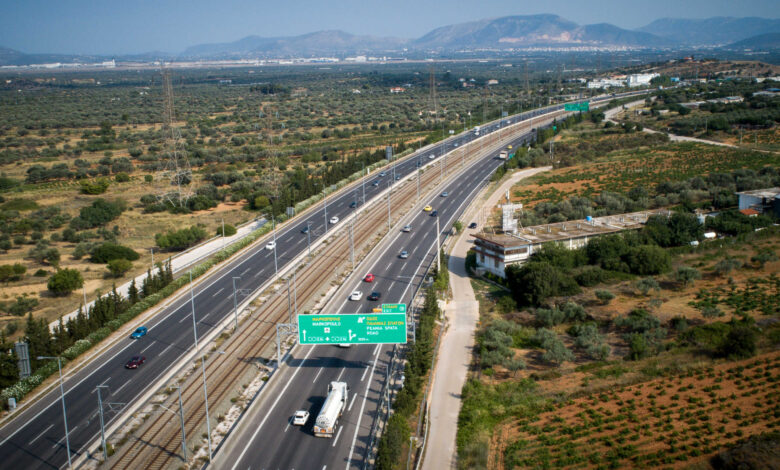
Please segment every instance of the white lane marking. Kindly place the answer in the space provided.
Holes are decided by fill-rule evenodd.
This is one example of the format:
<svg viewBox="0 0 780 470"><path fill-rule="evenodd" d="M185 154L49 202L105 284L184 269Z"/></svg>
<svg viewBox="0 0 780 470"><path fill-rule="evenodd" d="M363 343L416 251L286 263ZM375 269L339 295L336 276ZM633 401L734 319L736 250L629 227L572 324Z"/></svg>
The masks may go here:
<svg viewBox="0 0 780 470"><path fill-rule="evenodd" d="M64 438L62 438L53 445L52 448L55 448L59 446L65 440L65 436L62 437ZM79 425L76 425L69 429L69 433L67 434L72 434L75 430L75 429L79 427Z"/></svg>
<svg viewBox="0 0 780 470"><path fill-rule="evenodd" d="M367 382L357 422L353 439L348 456L346 467L347 470L349 470L356 441L360 429L360 425L363 415L364 409L368 396L368 391L371 384L371 380L367 381ZM374 354L374 364L372 368L371 378L372 377L375 370L378 358L378 354Z"/></svg>
<svg viewBox="0 0 780 470"><path fill-rule="evenodd" d="M55 425L51 424L43 431L33 439L30 442L29 440L29 444L31 444L37 440L41 437L47 432Z"/></svg>
<svg viewBox="0 0 780 470"><path fill-rule="evenodd" d="M248 268L241 272L241 276L245 275L251 268L252 267L248 267Z"/></svg>
<svg viewBox="0 0 780 470"><path fill-rule="evenodd" d="M253 277L257 277L261 275L262 273L263 275L263 271L262 270L258 270Z"/></svg>
<svg viewBox="0 0 780 470"><path fill-rule="evenodd" d="M353 396L350 402L350 404L348 408L348 411L351 411L353 405L357 396L358 395L353 393ZM362 382L362 379L361 380Z"/></svg>
<svg viewBox="0 0 780 470"><path fill-rule="evenodd" d="M185 321L186 320L191 318L191 314L187 314L189 315L185 315L180 321L179 319L179 323L181 323Z"/></svg>
<svg viewBox="0 0 780 470"><path fill-rule="evenodd" d="M290 428L291 424L293 418L291 417L288 421L286 426L283 432L286 433L289 428Z"/></svg>
<svg viewBox="0 0 780 470"><path fill-rule="evenodd" d="M173 343L169 344L158 356L159 357L163 356L163 355L167 350L173 346Z"/></svg>
<svg viewBox="0 0 780 470"><path fill-rule="evenodd" d="M129 384L130 380L129 380L123 384L123 385L118 388L113 392L115 395L119 393L118 392L128 384Z"/></svg>
<svg viewBox="0 0 780 470"><path fill-rule="evenodd" d="M342 431L344 426L343 425L339 427L337 434L333 442L332 447L335 447Z"/></svg>
<svg viewBox="0 0 780 470"><path fill-rule="evenodd" d="M327 466L328 465L324 465L322 468L322 470L326 470Z"/></svg>
<svg viewBox="0 0 780 470"><path fill-rule="evenodd" d="M377 344L373 353L375 355L376 355L379 349L380 345L378 344Z"/></svg>
<svg viewBox="0 0 780 470"><path fill-rule="evenodd" d="M212 293L212 297L216 297L219 294L224 290L224 287L221 288L213 294Z"/></svg>
<svg viewBox="0 0 780 470"><path fill-rule="evenodd" d="M324 368L324 366L320 368L318 372L315 376L312 382L313 383L315 383L320 374Z"/></svg>
<svg viewBox="0 0 780 470"><path fill-rule="evenodd" d="M287 389L293 381L295 377L303 368L304 363L315 348L314 347L310 347L308 352L304 357L300 365L296 368L294 372L279 394L262 420L259 424L244 448L236 460L231 470L236 470L237 467L246 453L250 446L254 446L254 441L268 418L271 414L276 406L285 394Z"/></svg>
<svg viewBox="0 0 780 470"><path fill-rule="evenodd" d="M339 375L336 380L336 381L340 381L341 378L346 369L346 367L343 367Z"/></svg>
<svg viewBox="0 0 780 470"><path fill-rule="evenodd" d="M140 353L144 353L147 350L152 346L154 345L154 344L153 340L147 347L140 351Z"/></svg>
<svg viewBox="0 0 780 470"><path fill-rule="evenodd" d="M365 368L360 380L362 382L365 378L366 374L370 368L368 367ZM354 398L354 395L353 396Z"/></svg>

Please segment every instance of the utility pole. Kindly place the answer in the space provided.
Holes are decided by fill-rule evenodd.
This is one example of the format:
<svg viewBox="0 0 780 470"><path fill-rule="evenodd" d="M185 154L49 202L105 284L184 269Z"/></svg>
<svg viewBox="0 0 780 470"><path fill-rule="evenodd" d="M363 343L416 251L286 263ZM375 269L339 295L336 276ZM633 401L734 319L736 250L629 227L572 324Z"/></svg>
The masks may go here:
<svg viewBox="0 0 780 470"><path fill-rule="evenodd" d="M327 208L327 195L325 195L323 200L324 206L325 229L325 233L327 236L328 227Z"/></svg>
<svg viewBox="0 0 780 470"><path fill-rule="evenodd" d="M308 248L308 255L311 260L311 221L307 221L307 228Z"/></svg>
<svg viewBox="0 0 780 470"><path fill-rule="evenodd" d="M186 437L184 424L183 407L182 399L181 394L181 387L177 386L178 393L179 411L180 423L182 435L182 444L183 458L186 463L187 460L187 456Z"/></svg>
<svg viewBox="0 0 780 470"><path fill-rule="evenodd" d="M354 258L354 249L353 234L353 230L354 216L350 221L349 231L350 249L350 260L352 268L353 272L355 267Z"/></svg>
<svg viewBox="0 0 780 470"><path fill-rule="evenodd" d="M440 242L440 232L439 219L437 215L436 220L436 236L437 252L436 256L437 260L437 272L441 272L441 262L440 255L441 251Z"/></svg>
<svg viewBox="0 0 780 470"><path fill-rule="evenodd" d="M276 244L275 225L275 218L272 212L272 220L273 242L273 250L274 258L275 276L278 275L278 271L277 250Z"/></svg>
<svg viewBox="0 0 780 470"><path fill-rule="evenodd" d="M225 245L225 233L224 218L221 219L222 231L222 246L224 249Z"/></svg>
<svg viewBox="0 0 780 470"><path fill-rule="evenodd" d="M417 200L421 199L420 198L420 181L421 171L419 167L417 169Z"/></svg>
<svg viewBox="0 0 780 470"><path fill-rule="evenodd" d="M201 355L202 371L203 378L204 400L207 425L207 435L209 454L209 462L212 458L212 450L211 433L209 413L206 376L205 369L205 355ZM193 325L193 331L195 342L195 347L196 351L199 349L194 304L194 295L192 285L192 272L190 269L189 274L190 280L191 306Z"/></svg>
<svg viewBox="0 0 780 470"><path fill-rule="evenodd" d="M234 311L235 326L234 331L237 331L238 326L237 319L237 299L236 280L242 278L234 276L232 278L233 283Z"/></svg>
<svg viewBox="0 0 780 470"><path fill-rule="evenodd" d="M296 272L297 271L293 270L293 292L294 308L294 312L297 318L298 313L297 312L297 291L296 276Z"/></svg>
<svg viewBox="0 0 780 470"><path fill-rule="evenodd" d="M390 232L391 228L391 203L390 199L392 188L391 184L388 184L387 202L388 214L388 233Z"/></svg>
<svg viewBox="0 0 780 470"><path fill-rule="evenodd" d="M106 445L104 425L104 420L102 400L101 393L101 388L109 388L105 385L97 385L96 388L98 400L99 408L99 412L101 431L101 441L103 450L104 462L108 460L107 450Z"/></svg>
<svg viewBox="0 0 780 470"><path fill-rule="evenodd" d="M40 360L47 360L56 359L58 363L58 367L60 382L61 400L63 412L63 419L65 431L66 448L67 452L68 462L68 467L72 469L71 453L70 449L69 438L69 434L67 422L66 407L64 395L63 379L61 369L61 357L57 356L38 356L37 359Z"/></svg>
<svg viewBox="0 0 780 470"><path fill-rule="evenodd" d="M288 311L288 323L292 323L291 319L292 315L291 290L290 292L290 279L288 276L287 281L287 289Z"/></svg>
<svg viewBox="0 0 780 470"><path fill-rule="evenodd" d="M363 198L363 202L362 206L366 204L365 189L365 165L363 162L362 167L362 174L361 181Z"/></svg>

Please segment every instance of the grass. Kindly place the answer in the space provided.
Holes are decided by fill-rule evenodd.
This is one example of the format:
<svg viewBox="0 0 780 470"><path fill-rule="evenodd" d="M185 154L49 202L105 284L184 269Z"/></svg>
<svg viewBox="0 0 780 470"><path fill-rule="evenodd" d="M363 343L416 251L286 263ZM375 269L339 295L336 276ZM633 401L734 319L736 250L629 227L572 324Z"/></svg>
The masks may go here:
<svg viewBox="0 0 780 470"><path fill-rule="evenodd" d="M22 198L18 198L14 199L11 199L0 205L0 209L5 210L13 210L21 212L34 210L39 208L40 206L33 200Z"/></svg>

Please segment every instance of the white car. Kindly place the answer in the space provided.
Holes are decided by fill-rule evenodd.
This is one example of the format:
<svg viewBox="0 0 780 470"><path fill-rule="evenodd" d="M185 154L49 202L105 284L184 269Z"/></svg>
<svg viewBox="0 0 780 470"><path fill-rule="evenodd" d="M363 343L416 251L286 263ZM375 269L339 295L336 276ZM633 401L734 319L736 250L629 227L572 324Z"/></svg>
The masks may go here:
<svg viewBox="0 0 780 470"><path fill-rule="evenodd" d="M305 410L299 410L294 413L293 418L293 425L297 425L302 426L306 424L308 420L309 416L309 412Z"/></svg>
<svg viewBox="0 0 780 470"><path fill-rule="evenodd" d="M339 222L339 218L336 216L334 216L330 218L329 222L332 226L333 225Z"/></svg>
<svg viewBox="0 0 780 470"><path fill-rule="evenodd" d="M274 250L276 247L276 243L275 241L271 241L266 244L265 249L270 250Z"/></svg>
<svg viewBox="0 0 780 470"><path fill-rule="evenodd" d="M411 225L405 225L402 230L404 232L410 232L411 230Z"/></svg>
<svg viewBox="0 0 780 470"><path fill-rule="evenodd" d="M340 343L339 342L338 347L343 348L347 348L351 347L351 344L349 343Z"/></svg>
<svg viewBox="0 0 780 470"><path fill-rule="evenodd" d="M349 300L356 301L358 301L362 299L362 292L358 291L353 291L349 297Z"/></svg>
<svg viewBox="0 0 780 470"><path fill-rule="evenodd" d="M431 160L433 160L435 157L432 153L428 158Z"/></svg>

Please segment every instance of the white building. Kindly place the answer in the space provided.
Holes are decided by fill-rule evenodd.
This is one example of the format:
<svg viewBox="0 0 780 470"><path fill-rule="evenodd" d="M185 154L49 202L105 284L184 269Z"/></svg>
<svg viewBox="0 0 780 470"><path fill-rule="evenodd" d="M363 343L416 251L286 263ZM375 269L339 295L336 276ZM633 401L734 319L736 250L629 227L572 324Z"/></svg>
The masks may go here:
<svg viewBox="0 0 780 470"><path fill-rule="evenodd" d="M651 73L649 74L634 74L628 75L627 79L627 83L629 87L643 86L649 85L652 79L661 76L657 73Z"/></svg>
<svg viewBox="0 0 780 470"><path fill-rule="evenodd" d="M598 80L593 80L587 83L587 88L592 89L596 89L616 87L622 87L626 86L625 80L619 79L600 79Z"/></svg>

